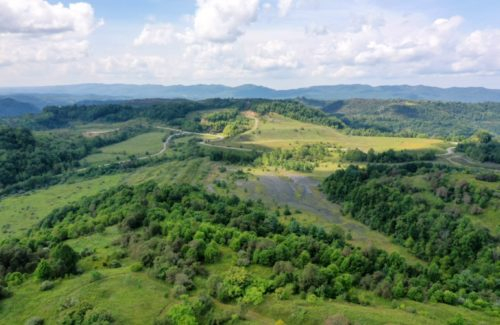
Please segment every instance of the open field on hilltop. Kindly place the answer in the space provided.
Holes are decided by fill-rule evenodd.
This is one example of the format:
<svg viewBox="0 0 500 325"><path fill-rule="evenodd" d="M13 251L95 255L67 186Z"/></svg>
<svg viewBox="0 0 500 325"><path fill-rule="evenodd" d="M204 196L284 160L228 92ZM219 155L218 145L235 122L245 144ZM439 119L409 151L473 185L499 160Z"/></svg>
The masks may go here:
<svg viewBox="0 0 500 325"><path fill-rule="evenodd" d="M335 129L324 126L302 122L291 119L275 114L269 114L271 115L259 117L259 123L257 129L221 142L233 146L257 147L273 149L280 148L289 148L305 144L325 142L323 143L330 143L343 148L358 148L365 151L371 148L377 151L382 151L390 149L394 149L398 150L407 149L415 150L428 148L441 150L446 146L442 140L435 139L413 138L389 137L375 137L353 136L344 134Z"/></svg>
<svg viewBox="0 0 500 325"><path fill-rule="evenodd" d="M97 164L127 159L131 155L138 157L155 154L161 150L163 146L163 141L167 133L168 132L155 131L138 135L122 142L100 148L98 153L90 155L82 159L82 163Z"/></svg>
<svg viewBox="0 0 500 325"><path fill-rule="evenodd" d="M30 193L22 195L15 195L4 198L0 200L0 241L7 238L17 235L36 223L54 209L66 205L83 197L92 195L117 185L120 181L123 175L118 174L109 176L102 176L98 178L71 183L61 184L52 186L45 189L39 189Z"/></svg>

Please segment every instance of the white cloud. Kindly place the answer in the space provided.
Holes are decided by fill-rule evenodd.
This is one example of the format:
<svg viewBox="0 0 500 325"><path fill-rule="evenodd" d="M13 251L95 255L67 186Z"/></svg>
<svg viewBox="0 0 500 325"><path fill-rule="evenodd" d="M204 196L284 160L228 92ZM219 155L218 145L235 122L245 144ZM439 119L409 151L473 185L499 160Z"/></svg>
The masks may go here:
<svg viewBox="0 0 500 325"><path fill-rule="evenodd" d="M316 56L321 63L341 63L345 65L376 65L396 63L412 63L422 61L432 62L446 53L450 53L456 45L457 30L463 19L459 17L452 17L448 19L437 19L431 25L423 26L409 20L401 22L391 22L384 25L363 25L359 31L353 32L341 32L333 33L331 38L321 43L316 52Z"/></svg>
<svg viewBox="0 0 500 325"><path fill-rule="evenodd" d="M93 8L87 3L80 2L71 4L67 7L60 3L56 4L52 4L43 0L0 0L0 33L27 34L43 34L73 32L82 35L88 35L95 27L94 15Z"/></svg>
<svg viewBox="0 0 500 325"><path fill-rule="evenodd" d="M500 29L492 29L490 30L478 30L471 33L457 46L457 52L459 59L451 65L454 72L477 72L490 73L500 71Z"/></svg>
<svg viewBox="0 0 500 325"><path fill-rule="evenodd" d="M39 80L64 80L78 81L81 76L87 76L87 81L126 82L160 82L187 83L210 82L234 84L252 82L271 84L283 87L315 83L354 82L390 83L394 82L431 83L439 77L454 81L487 79L500 81L500 29L468 29L473 22L459 16L433 17L425 11L408 14L363 0L351 2L307 0L197 0L195 10L168 22L154 22L154 16L132 40L120 34L121 29L129 31L134 25L117 25L92 38L94 30L101 24L95 17L92 6L86 3L55 4L58 0L0 0L0 73L20 82L36 83L34 76L37 72ZM112 47L106 42L107 38L115 36ZM293 10L293 19L283 18L289 14ZM454 75L469 76L454 79ZM94 41L90 52L90 40Z"/></svg>
<svg viewBox="0 0 500 325"><path fill-rule="evenodd" d="M257 49L255 54L249 57L247 61L248 65L251 69L260 70L287 69L292 69L297 68L299 64L296 53L293 50L287 49L286 44L281 41L269 41L258 45L257 44Z"/></svg>
<svg viewBox="0 0 500 325"><path fill-rule="evenodd" d="M164 24L146 24L141 32L139 36L134 39L134 46L147 45L166 45L174 40L176 35L175 28L170 24L166 23Z"/></svg>
<svg viewBox="0 0 500 325"><path fill-rule="evenodd" d="M88 49L88 37L102 22L95 21L93 9L88 3L76 3L65 6L59 3L54 5L42 0L0 0L0 65L6 65L24 62L59 62L77 60L86 56Z"/></svg>
<svg viewBox="0 0 500 325"><path fill-rule="evenodd" d="M285 17L289 12L293 4L293 0L278 0L278 8L279 14L281 17Z"/></svg>
<svg viewBox="0 0 500 325"><path fill-rule="evenodd" d="M197 0L197 9L193 19L193 33L195 38L199 40L214 42L233 42L244 33L244 28L256 20L257 18L259 6L259 0L234 0L230 1L224 0Z"/></svg>
<svg viewBox="0 0 500 325"><path fill-rule="evenodd" d="M142 77L145 75L156 77L160 76L166 70L168 70L167 65L168 61L164 58L159 56L139 56L128 53L120 56L110 56L99 59L94 63L93 69L94 73L101 74L99 73L115 75L129 75L131 74L137 77Z"/></svg>

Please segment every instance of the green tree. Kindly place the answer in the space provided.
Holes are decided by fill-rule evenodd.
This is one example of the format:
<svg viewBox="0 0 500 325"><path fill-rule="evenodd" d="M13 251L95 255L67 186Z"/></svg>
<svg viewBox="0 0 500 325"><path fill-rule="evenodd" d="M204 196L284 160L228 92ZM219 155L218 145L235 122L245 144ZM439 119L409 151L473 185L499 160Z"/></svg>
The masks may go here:
<svg viewBox="0 0 500 325"><path fill-rule="evenodd" d="M77 269L77 263L80 256L68 245L63 243L56 246L53 250L51 256L53 263L53 267L55 276L63 276L72 273L76 273Z"/></svg>
<svg viewBox="0 0 500 325"><path fill-rule="evenodd" d="M52 268L50 264L46 259L42 259L38 264L36 269L35 271L35 275L38 279L42 280L46 280L51 278L53 276L53 272Z"/></svg>

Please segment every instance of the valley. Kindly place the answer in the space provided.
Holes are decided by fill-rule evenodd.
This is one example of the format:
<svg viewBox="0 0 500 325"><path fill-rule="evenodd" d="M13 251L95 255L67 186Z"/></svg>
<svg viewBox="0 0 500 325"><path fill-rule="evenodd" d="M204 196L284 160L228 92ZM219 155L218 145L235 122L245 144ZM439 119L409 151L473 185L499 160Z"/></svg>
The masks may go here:
<svg viewBox="0 0 500 325"><path fill-rule="evenodd" d="M499 181L480 180L481 175L499 175L494 163L476 162L450 149L456 146L449 140L439 138L353 135L347 130L326 125L333 122L311 108L299 107L317 118L305 122L276 112L259 113L246 103L232 102L182 103L187 112L172 109L167 101L162 109L142 102L140 116L126 106L113 108L116 116L130 114L125 121L88 120L88 111L108 111L106 105L61 110L49 116L51 125L61 123L61 127L35 132L36 137L62 137L88 147L85 155L76 155L69 166L40 175L55 182L47 185L13 183L18 192L6 192L0 200L0 258L7 296L0 301L0 314L7 323L21 323L36 316L49 324L69 321L79 314L120 324L141 324L175 320L173 324L209 323L275 324L279 319L288 324L317 324L329 319L346 319L356 324L386 324L389 317L396 324L438 324L460 322L475 324L494 324L499 314L494 302L494 262L487 258L490 249L497 249L499 196ZM459 229L476 244L462 264L438 254L455 254L456 242L433 238L433 227L411 221L416 210L429 218L457 220L449 229ZM74 270L62 275L40 275L40 264L45 260L55 272L57 265L55 249L67 245L78 255ZM24 267L16 266L10 250L28 251ZM348 158L356 148L378 162L358 161ZM466 287L461 276L477 277L477 287ZM388 193L384 200L377 198L373 188ZM432 237L433 249L422 246ZM160 117L167 110L175 111L170 117ZM45 118L28 122L49 124ZM43 283L50 283L50 289L41 289ZM70 122L64 114L75 114ZM347 170L353 179L344 179ZM483 267L473 268L474 260ZM418 158L426 153L430 160ZM396 220L404 215L409 221Z"/></svg>

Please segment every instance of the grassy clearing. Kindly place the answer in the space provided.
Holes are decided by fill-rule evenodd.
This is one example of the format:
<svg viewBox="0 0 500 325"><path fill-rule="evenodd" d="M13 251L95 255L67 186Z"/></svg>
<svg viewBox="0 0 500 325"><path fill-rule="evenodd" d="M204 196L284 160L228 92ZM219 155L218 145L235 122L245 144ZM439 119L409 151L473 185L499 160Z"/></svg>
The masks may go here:
<svg viewBox="0 0 500 325"><path fill-rule="evenodd" d="M53 186L46 189L40 189L28 194L11 196L0 200L0 226L2 230L0 232L0 241L19 234L19 233L28 229L55 208L60 207L77 200L85 196L89 196L117 185L120 181L123 175L117 174L118 175L104 176L95 179L72 183L62 184Z"/></svg>
<svg viewBox="0 0 500 325"><path fill-rule="evenodd" d="M98 177L94 179L52 186L44 189L40 189L24 195L13 195L0 200L0 242L5 239L17 236L30 228L54 209L78 200L83 197L94 195L121 183L136 184L153 179L160 184L181 183L209 185L217 178L222 177L218 169L218 164L211 162L206 158L197 158L186 162L180 161L174 161L155 166L140 168L131 173L123 173Z"/></svg>
<svg viewBox="0 0 500 325"><path fill-rule="evenodd" d="M428 148L441 150L445 145L442 140L432 139L389 137L373 137L351 136L343 134L336 130L328 127L297 121L275 114L271 114L259 118L259 123L257 127L254 131L234 137L225 141L228 145L250 147L258 147L271 149L282 148L290 148L304 144L317 143L321 142L334 144L344 148L358 148L365 151L371 148L377 151L382 151L390 149L395 149L399 150L406 149L424 149Z"/></svg>
<svg viewBox="0 0 500 325"><path fill-rule="evenodd" d="M61 304L70 300L77 302L87 302L101 310L108 310L115 316L118 324L151 324L162 309L170 302L165 296L168 291L169 287L166 283L153 279L145 273L132 273L127 266L119 268L98 270L104 277L97 281L92 281L89 275L85 274L68 279L61 280L56 284L55 288L49 291L39 291L39 281L31 279L17 288L14 296L0 302L1 324L22 324L28 319L34 316L38 316L44 318L47 324L55 324L61 322Z"/></svg>
<svg viewBox="0 0 500 325"><path fill-rule="evenodd" d="M198 158L185 161L174 161L151 167L147 167L141 168L126 177L125 181L130 184L136 184L150 180L153 180L161 184L204 184L206 185L212 182L217 175L217 165L206 158Z"/></svg>
<svg viewBox="0 0 500 325"><path fill-rule="evenodd" d="M131 138L125 141L104 147L99 150L101 152L90 155L82 159L82 163L93 164L97 164L116 161L120 160L124 160L133 155L139 157L154 154L158 152L162 149L166 132L160 132L156 131L139 135Z"/></svg>
<svg viewBox="0 0 500 325"><path fill-rule="evenodd" d="M429 303L425 304L407 300L397 302L397 308L393 308L390 303L381 299L371 296L367 293L366 297L372 304L368 306L362 306L336 300L332 301L317 300L311 303L296 297L286 301L280 301L273 297L267 299L265 303L255 308L256 312L265 315L271 315L275 320L280 319L291 325L314 324L321 324L330 316L340 314L345 316L356 324L399 324L403 325L438 324L445 324L459 315L472 324L492 324L496 322L494 317L468 310L464 308L440 304Z"/></svg>

